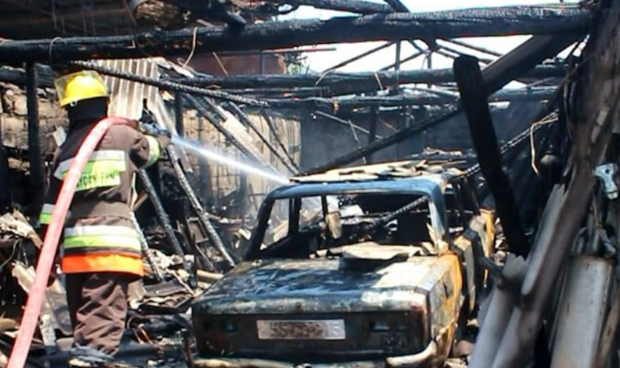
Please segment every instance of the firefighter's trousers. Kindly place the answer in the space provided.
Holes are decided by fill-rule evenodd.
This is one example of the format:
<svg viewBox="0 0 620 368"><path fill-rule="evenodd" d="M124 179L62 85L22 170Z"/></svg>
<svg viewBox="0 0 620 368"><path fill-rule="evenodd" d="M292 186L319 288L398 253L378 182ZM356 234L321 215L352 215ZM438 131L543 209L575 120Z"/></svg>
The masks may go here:
<svg viewBox="0 0 620 368"><path fill-rule="evenodd" d="M116 273L102 273L75 273L66 275L67 302L73 328L74 340L74 345L88 347L110 355L117 354L124 330L128 307L128 287L131 282L135 281L136 277L128 274Z"/></svg>

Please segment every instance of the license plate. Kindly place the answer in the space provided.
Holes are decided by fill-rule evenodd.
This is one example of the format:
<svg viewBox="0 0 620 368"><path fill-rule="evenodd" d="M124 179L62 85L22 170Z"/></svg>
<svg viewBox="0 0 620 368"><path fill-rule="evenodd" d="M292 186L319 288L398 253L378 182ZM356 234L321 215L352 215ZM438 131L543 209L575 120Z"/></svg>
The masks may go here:
<svg viewBox="0 0 620 368"><path fill-rule="evenodd" d="M345 331L344 320L339 320L258 320L257 324L258 338L262 340L345 340Z"/></svg>

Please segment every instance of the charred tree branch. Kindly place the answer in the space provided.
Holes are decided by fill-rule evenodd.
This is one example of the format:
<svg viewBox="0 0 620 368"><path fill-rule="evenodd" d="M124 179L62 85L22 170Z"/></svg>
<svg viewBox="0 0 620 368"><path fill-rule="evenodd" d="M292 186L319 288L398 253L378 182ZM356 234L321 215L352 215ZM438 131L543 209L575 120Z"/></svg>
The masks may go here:
<svg viewBox="0 0 620 368"><path fill-rule="evenodd" d="M209 27L190 29L168 32L149 32L133 35L102 37L80 37L19 41L12 40L0 43L0 62L19 63L26 61L42 62L93 59L107 59L140 58L165 55L185 55L193 51L198 53L255 49L273 49L314 44L373 41L395 41L407 39L450 38L540 34L562 34L586 31L591 17L590 11L574 6L565 5L561 7L521 6L458 10L441 12L377 14L359 17L342 17L325 20L300 20L277 22L268 22L250 25L237 37L225 27ZM197 42L192 42L195 33Z"/></svg>

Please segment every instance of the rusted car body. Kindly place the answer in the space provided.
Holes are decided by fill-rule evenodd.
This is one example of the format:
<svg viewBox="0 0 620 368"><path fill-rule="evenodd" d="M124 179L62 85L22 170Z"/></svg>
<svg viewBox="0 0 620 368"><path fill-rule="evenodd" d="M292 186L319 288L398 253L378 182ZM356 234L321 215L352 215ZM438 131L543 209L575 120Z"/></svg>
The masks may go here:
<svg viewBox="0 0 620 368"><path fill-rule="evenodd" d="M444 170L441 166L430 167L421 162L400 162L330 171L322 175L299 178L298 183L277 189L268 195L262 207L246 260L225 276L193 303L192 312L199 353L205 366L254 367L282 367L299 365L425 367L439 366L448 357L459 328L475 310L478 292L484 286L485 274L474 259L492 254L494 237L492 213L479 208L474 195L457 169Z"/></svg>

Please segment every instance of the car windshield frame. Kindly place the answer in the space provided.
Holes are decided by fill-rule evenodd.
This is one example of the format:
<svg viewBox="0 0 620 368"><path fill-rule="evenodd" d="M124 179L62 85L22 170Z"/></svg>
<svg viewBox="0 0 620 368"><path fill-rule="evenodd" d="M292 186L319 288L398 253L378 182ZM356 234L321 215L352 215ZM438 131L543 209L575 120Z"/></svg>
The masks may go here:
<svg viewBox="0 0 620 368"><path fill-rule="evenodd" d="M246 258L253 259L259 258L267 230L271 212L276 201L284 199L288 200L307 197L323 197L330 196L371 194L376 195L414 195L427 197L430 216L431 227L435 233L438 243L447 240L447 222L444 195L447 184L433 177L418 177L397 180L377 181L322 183L294 184L276 189L267 196L260 208L258 222L252 235L248 252ZM433 244L437 248L441 244Z"/></svg>

